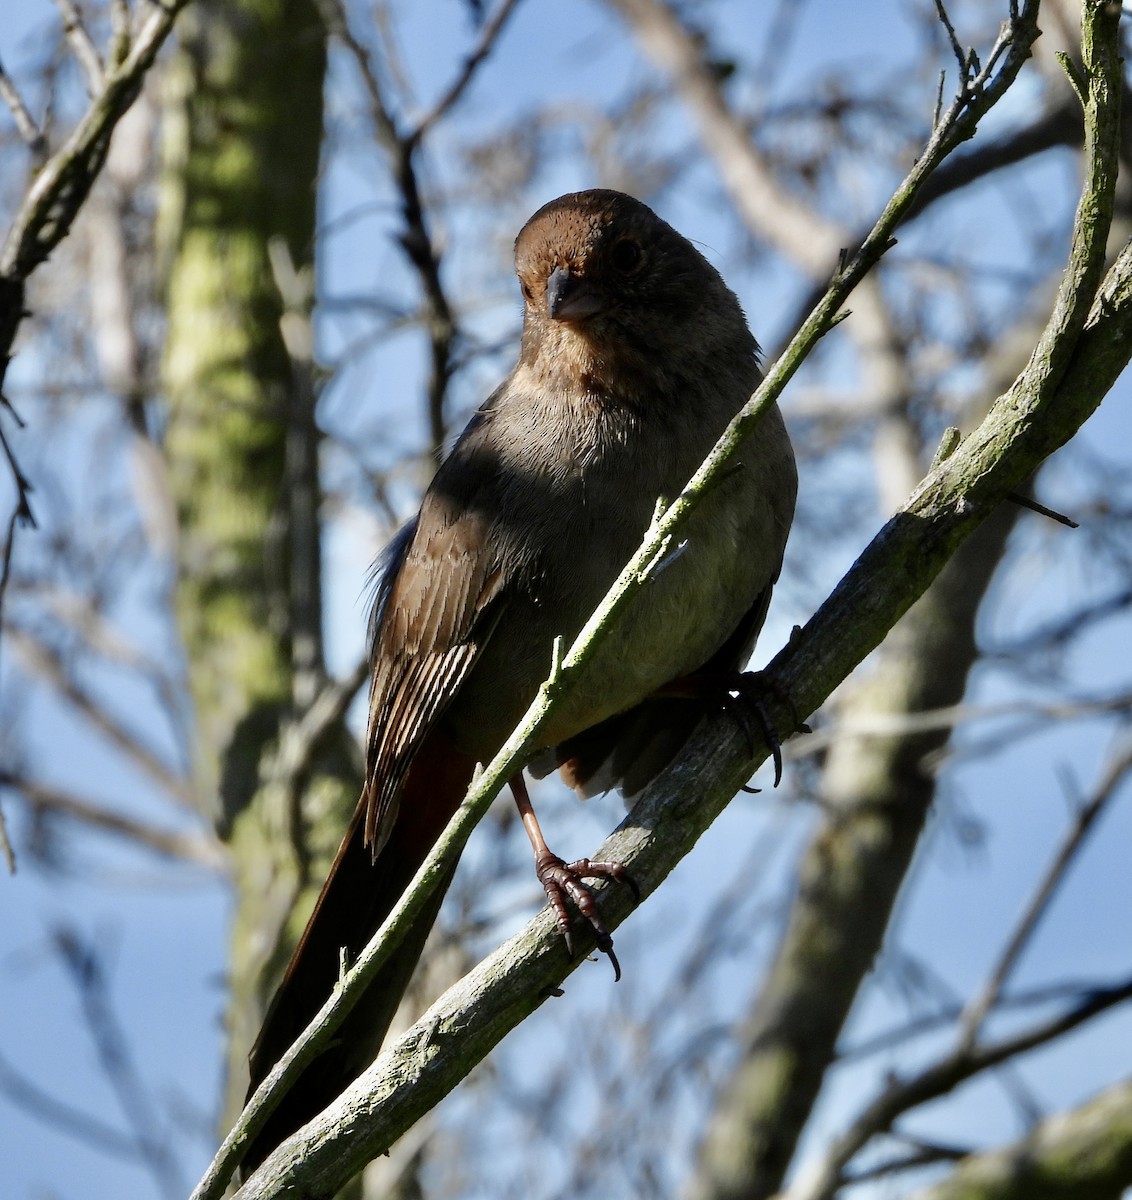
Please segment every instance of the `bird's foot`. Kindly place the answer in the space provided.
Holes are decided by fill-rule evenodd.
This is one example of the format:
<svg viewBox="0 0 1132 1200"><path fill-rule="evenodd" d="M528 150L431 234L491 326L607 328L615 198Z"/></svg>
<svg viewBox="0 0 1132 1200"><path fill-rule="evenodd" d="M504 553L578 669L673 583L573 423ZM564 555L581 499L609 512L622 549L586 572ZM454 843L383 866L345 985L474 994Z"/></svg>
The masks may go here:
<svg viewBox="0 0 1132 1200"><path fill-rule="evenodd" d="M774 678L762 672L705 672L685 677L668 686L662 693L683 696L697 695L704 701L716 704L735 719L746 738L751 755L755 753L758 742L756 732L761 734L770 749L774 768L774 787L781 782L783 766L781 739L766 702L768 696L789 708L793 718L793 727L801 732L810 732L809 727L799 721L797 711L790 696Z"/></svg>
<svg viewBox="0 0 1132 1200"><path fill-rule="evenodd" d="M615 982L621 978L620 964L613 949L613 939L603 923L595 897L582 880L604 878L623 882L632 890L636 902L640 900L639 888L619 862L582 859L568 864L549 852L538 857L535 866L537 876L544 889L569 953L573 956L575 951L571 930L570 900L591 927L598 950L608 956L615 972Z"/></svg>

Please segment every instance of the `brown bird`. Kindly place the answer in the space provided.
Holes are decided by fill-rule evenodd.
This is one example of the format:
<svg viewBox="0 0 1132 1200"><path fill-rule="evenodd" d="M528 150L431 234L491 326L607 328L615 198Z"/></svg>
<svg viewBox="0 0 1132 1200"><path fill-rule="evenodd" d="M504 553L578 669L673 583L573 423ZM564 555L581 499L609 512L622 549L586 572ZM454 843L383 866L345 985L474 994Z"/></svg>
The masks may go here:
<svg viewBox="0 0 1132 1200"><path fill-rule="evenodd" d="M561 196L536 212L515 240L515 261L525 305L520 355L513 372L474 416L426 492L420 511L385 551L371 624L372 666L365 783L353 821L250 1057L253 1090L328 997L339 975L340 949L353 959L393 907L466 792L476 762L489 762L524 713L550 668L553 639L569 645L643 537L659 497L675 498L758 382L757 347L736 297L696 248L643 204L615 191L597 190ZM736 469L698 508L677 551L638 595L545 732L540 770L559 769L582 795L617 786L632 795L679 751L720 679L734 683L763 622L794 512L797 471L781 415L774 407L756 428ZM336 1043L308 1067L245 1156L245 1172L327 1104L373 1061L440 905L444 888L345 1021ZM589 920L600 948L612 955L612 943L582 879L621 873L617 864L563 863L545 847L520 774L511 783L536 854L536 872L567 931L566 894Z"/></svg>

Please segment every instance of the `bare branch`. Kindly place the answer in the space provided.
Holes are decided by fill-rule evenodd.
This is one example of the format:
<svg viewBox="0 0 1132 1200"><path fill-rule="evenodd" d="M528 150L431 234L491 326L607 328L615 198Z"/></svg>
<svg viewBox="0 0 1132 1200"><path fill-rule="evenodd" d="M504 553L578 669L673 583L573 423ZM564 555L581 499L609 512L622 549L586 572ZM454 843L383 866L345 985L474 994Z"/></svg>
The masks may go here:
<svg viewBox="0 0 1132 1200"><path fill-rule="evenodd" d="M728 105L718 77L707 60L702 43L683 24L673 8L661 0L609 0L612 5L632 27L646 53L668 74L699 126L704 145L716 163L726 188L749 228L758 231L816 279L826 279L836 263L839 250L848 244L848 234L781 186L769 164L752 142L749 130Z"/></svg>
<svg viewBox="0 0 1132 1200"><path fill-rule="evenodd" d="M925 1141L897 1133L893 1139L911 1148L893 1157L882 1160L876 1164L847 1176L847 1185L854 1186L866 1182L889 1177L910 1170L942 1162L956 1162L971 1152L968 1146L945 1145Z"/></svg>
<svg viewBox="0 0 1132 1200"><path fill-rule="evenodd" d="M814 1170L806 1172L803 1179L783 1193L781 1200L831 1200L844 1181L845 1168L857 1153L874 1137L889 1130L899 1117L910 1110L949 1093L974 1076L1045 1044L1132 998L1132 980L1113 988L1095 993L1071 1009L1025 1031L998 1042L969 1050L958 1048L939 1062L906 1080L895 1080L858 1117L847 1132L837 1139Z"/></svg>
<svg viewBox="0 0 1132 1200"><path fill-rule="evenodd" d="M128 0L109 0L109 6L112 38L107 57L112 69L120 65L128 52L131 30L131 15Z"/></svg>
<svg viewBox="0 0 1132 1200"><path fill-rule="evenodd" d="M1017 1144L969 1156L943 1181L914 1194L914 1200L1028 1200L1116 1200L1132 1182L1132 1080L1114 1086L1078 1108L1046 1119Z"/></svg>
<svg viewBox="0 0 1132 1200"><path fill-rule="evenodd" d="M1034 631L1012 641L998 644L988 652L988 657L1026 659L1047 646L1064 646L1098 623L1132 606L1132 587L1122 587L1101 599L1038 626Z"/></svg>
<svg viewBox="0 0 1132 1200"><path fill-rule="evenodd" d="M0 282L10 288L21 285L35 267L45 259L68 232L102 165L113 129L134 100L177 16L190 0L169 0L155 9L140 28L133 43L121 64L106 74L104 84L70 137L50 158L27 191L0 251ZM8 352L19 320L0 310L0 363ZM0 289L0 304L10 305L12 297Z"/></svg>
<svg viewBox="0 0 1132 1200"><path fill-rule="evenodd" d="M121 12L117 11L113 69L105 76L92 45L93 63L85 50L76 50L91 82L96 64L98 82L86 113L67 140L34 175L0 249L0 397L15 335L24 317L24 286L28 277L68 233L103 164L115 125L137 97L145 76L187 0L168 0L158 5L142 25L131 47L127 45L128 31L122 29ZM14 477L18 494L17 509L9 521L0 586L0 615L17 521L33 523L27 497L31 487L20 471L1 425L0 440ZM25 140L33 125L13 86L4 86L3 96L12 109ZM74 46L90 43L84 27L78 22L72 35ZM61 0L64 13L74 8L73 0ZM0 73L0 85L8 78Z"/></svg>
<svg viewBox="0 0 1132 1200"><path fill-rule="evenodd" d="M99 1151L130 1160L137 1160L139 1156L138 1146L132 1137L47 1092L36 1082L19 1071L0 1054L0 1092L22 1111L64 1131L69 1135L87 1143Z"/></svg>
<svg viewBox="0 0 1132 1200"><path fill-rule="evenodd" d="M0 788L9 787L20 793L33 811L57 814L101 831L113 833L167 858L199 865L215 872L225 872L229 863L224 846L211 832L183 833L166 830L108 809L94 801L72 795L9 770L0 770Z"/></svg>
<svg viewBox="0 0 1132 1200"><path fill-rule="evenodd" d="M178 803L196 811L195 799L191 783L173 771L154 750L142 743L136 735L112 717L101 703L72 677L58 652L23 629L9 629L8 637L14 649L20 654L30 670L48 680L58 693L72 703L80 713L135 765L157 782Z"/></svg>
<svg viewBox="0 0 1132 1200"><path fill-rule="evenodd" d="M34 158L39 158L45 150L46 145L44 137L33 118L12 78L6 73L0 63L0 98L8 107L12 113L18 132L31 151Z"/></svg>
<svg viewBox="0 0 1132 1200"><path fill-rule="evenodd" d="M956 59L961 87L967 87L971 72L973 52L964 53L961 46L942 0L935 0L935 4L937 16L945 31L953 54Z"/></svg>
<svg viewBox="0 0 1132 1200"><path fill-rule="evenodd" d="M503 0L494 14L483 24L478 42L466 58L460 72L432 108L419 119L413 129L406 136L410 146L419 143L425 134L457 104L479 68L492 52L506 23L517 6L518 0Z"/></svg>
<svg viewBox="0 0 1132 1200"><path fill-rule="evenodd" d="M281 731L278 748L264 771L263 780L265 784L282 784L295 787L310 764L312 756L325 734L341 720L358 690L366 681L369 671L368 659L361 659L344 679L326 684L297 721L288 725Z"/></svg>
<svg viewBox="0 0 1132 1200"><path fill-rule="evenodd" d="M10 874L16 874L16 860L9 834L5 815L2 804L0 804L0 851Z"/></svg>
<svg viewBox="0 0 1132 1200"><path fill-rule="evenodd" d="M328 29L340 40L353 57L369 97L371 116L380 142L390 160L392 178L400 194L404 228L398 239L419 280L424 300L424 322L430 341L430 374L427 388L430 434L434 458L439 459L446 434L444 405L453 368L452 351L459 329L440 276L441 254L430 233L414 158L419 146L419 135L402 134L388 102L378 70L366 45L352 32L343 0L316 0Z"/></svg>
<svg viewBox="0 0 1132 1200"><path fill-rule="evenodd" d="M1132 768L1132 740L1126 738L1123 749L1111 759L1090 800L1079 809L1058 850L1025 910L982 991L967 1007L961 1019L959 1048L965 1052L973 1049L987 1015L995 1008L1010 975L1064 879L1069 868L1101 813Z"/></svg>
<svg viewBox="0 0 1132 1200"><path fill-rule="evenodd" d="M1120 713L1132 710L1132 693L1121 692L1115 695L1044 703L1020 701L981 705L963 703L914 711L853 713L837 719L783 747L783 759L795 760L823 753L836 743L849 738L886 739L912 736L939 730L954 729L960 725L1016 717L1028 719L1022 725L1079 719L1100 714ZM974 755L968 745L963 751L968 758ZM1001 741L1001 734L995 733L995 745Z"/></svg>
<svg viewBox="0 0 1132 1200"><path fill-rule="evenodd" d="M100 56L84 23L75 0L54 0L62 15L64 32L73 52L85 75L88 95L92 98L96 98L104 86L104 67Z"/></svg>
<svg viewBox="0 0 1132 1200"><path fill-rule="evenodd" d="M839 1056L840 1064L859 1060L893 1049L921 1036L935 1032L958 1021L963 1013L963 1006L956 1003L910 1021L896 1028L884 1031L844 1050ZM1079 1002L1085 997L1117 988L1119 983L1073 980L1029 989L1001 996L997 1006L999 1011L1011 1011L1044 1006L1057 1001L1075 1000Z"/></svg>
<svg viewBox="0 0 1132 1200"><path fill-rule="evenodd" d="M181 1194L180 1172L169 1141L159 1135L155 1117L155 1106L134 1064L125 1032L113 1008L103 956L96 946L82 937L73 927L60 926L54 931L53 944L77 991L85 1023L98 1055L103 1072L133 1130L138 1156L149 1170L161 1192L172 1200Z"/></svg>
<svg viewBox="0 0 1132 1200"><path fill-rule="evenodd" d="M3 618L4 600L10 578L16 526L35 528L36 522L30 501L30 495L33 490L32 484L24 474L12 449L3 426L3 419L5 410L14 417L19 426L22 422L6 398L0 392L0 445L8 464L16 490L16 502L9 517L3 549L0 555L0 626Z"/></svg>

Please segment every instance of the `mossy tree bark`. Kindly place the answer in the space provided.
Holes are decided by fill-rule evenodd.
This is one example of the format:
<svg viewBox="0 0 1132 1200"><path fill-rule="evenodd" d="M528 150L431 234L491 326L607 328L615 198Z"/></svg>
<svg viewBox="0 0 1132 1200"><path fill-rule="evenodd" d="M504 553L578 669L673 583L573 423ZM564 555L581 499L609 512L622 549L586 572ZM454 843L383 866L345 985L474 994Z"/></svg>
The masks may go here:
<svg viewBox="0 0 1132 1200"><path fill-rule="evenodd" d="M163 217L168 269L168 331L163 374L170 407L165 445L180 521L178 609L195 709L201 795L218 798L213 818L231 845L236 898L231 964L229 1106L236 1106L246 1085L245 1055L331 855L357 792L353 755L340 719L284 768L281 748L322 688L317 452L309 319L326 57L326 33L311 0L205 0L184 24L168 102Z"/></svg>

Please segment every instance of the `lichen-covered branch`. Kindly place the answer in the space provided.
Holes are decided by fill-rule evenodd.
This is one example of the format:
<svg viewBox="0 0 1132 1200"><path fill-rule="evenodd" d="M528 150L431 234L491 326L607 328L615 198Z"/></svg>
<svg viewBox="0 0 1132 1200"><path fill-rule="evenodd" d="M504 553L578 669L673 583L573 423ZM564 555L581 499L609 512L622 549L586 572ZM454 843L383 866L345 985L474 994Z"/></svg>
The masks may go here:
<svg viewBox="0 0 1132 1200"><path fill-rule="evenodd" d="M1132 1080L1112 1087L1076 1109L1046 1118L1025 1138L1009 1146L972 1155L962 1161L945 1180L915 1193L911 1200L1118 1200L1132 1183Z"/></svg>

